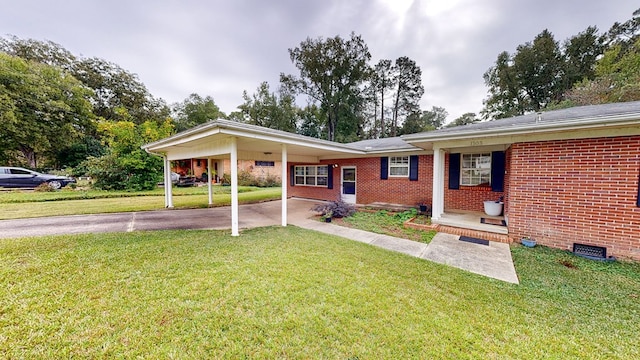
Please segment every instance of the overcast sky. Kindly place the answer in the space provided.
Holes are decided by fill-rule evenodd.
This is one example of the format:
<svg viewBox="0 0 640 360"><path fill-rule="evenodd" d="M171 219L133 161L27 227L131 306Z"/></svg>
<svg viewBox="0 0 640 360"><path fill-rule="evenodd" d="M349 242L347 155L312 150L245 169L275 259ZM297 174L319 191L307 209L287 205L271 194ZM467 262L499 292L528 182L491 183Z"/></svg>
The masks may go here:
<svg viewBox="0 0 640 360"><path fill-rule="evenodd" d="M252 94L263 80L269 82L273 91L278 87L280 72L297 74L289 58L288 49L298 46L305 38L331 37L338 35L345 39L353 32L362 35L370 50L373 65L380 59L393 59L407 55L422 68L425 94L421 103L423 110L439 105L449 112L448 122L467 112L479 113L487 93L482 76L502 51L514 52L518 45L530 41L545 28L553 33L557 41L562 41L594 25L604 32L616 21L623 22L629 19L640 3L630 0L311 0L175 0L111 0L107 1L87 0L5 0L0 7L0 34L56 42L76 55L101 58L115 63L138 76L154 96L162 98L169 104L182 101L192 93L212 96L223 112L231 113L242 103L243 89Z"/></svg>

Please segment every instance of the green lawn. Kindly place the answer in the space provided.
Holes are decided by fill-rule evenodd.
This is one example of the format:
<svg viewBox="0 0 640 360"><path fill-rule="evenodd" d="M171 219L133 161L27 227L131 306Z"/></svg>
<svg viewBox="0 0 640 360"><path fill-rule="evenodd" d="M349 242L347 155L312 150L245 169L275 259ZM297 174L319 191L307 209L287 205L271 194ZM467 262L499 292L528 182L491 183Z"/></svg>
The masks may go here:
<svg viewBox="0 0 640 360"><path fill-rule="evenodd" d="M360 243L289 226L253 229L233 238L228 232L200 231L136 232L0 240L0 358L253 358L299 358L360 359L451 358L458 359L513 358L517 359L564 358L640 358L637 342L640 319L640 265L636 263L598 263L574 257L562 251L541 248L527 249L514 244L513 257L522 284L514 285Z"/></svg>
<svg viewBox="0 0 640 360"><path fill-rule="evenodd" d="M51 192L17 191L6 191L0 192L0 219L11 219L60 215L71 215L116 212L155 210L164 208L164 190L160 188L152 191L134 192L65 189L61 191ZM192 187L188 188L173 188L174 208L189 208L208 207L208 192L207 187ZM281 198L281 188L276 188L239 187L239 203L251 203ZM213 196L214 206L224 206L230 204L230 187L215 186Z"/></svg>
<svg viewBox="0 0 640 360"><path fill-rule="evenodd" d="M409 228L404 228L404 222L417 216L422 221L428 220L430 224L430 218L423 215L419 215L415 209L402 212L391 212L383 210L375 211L366 210L356 212L351 216L335 220L340 225L351 227L366 231L404 238L425 243L429 243L433 238L437 232L435 231L426 231Z"/></svg>

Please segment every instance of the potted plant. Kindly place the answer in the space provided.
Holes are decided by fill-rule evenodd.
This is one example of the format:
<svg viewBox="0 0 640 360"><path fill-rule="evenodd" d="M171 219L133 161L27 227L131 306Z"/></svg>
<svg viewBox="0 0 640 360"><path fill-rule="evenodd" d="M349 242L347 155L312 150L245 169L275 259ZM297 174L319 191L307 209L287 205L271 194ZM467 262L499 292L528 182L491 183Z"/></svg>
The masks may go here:
<svg viewBox="0 0 640 360"><path fill-rule="evenodd" d="M330 223L333 216L333 212L330 210L322 214L321 219L323 219L324 222Z"/></svg>
<svg viewBox="0 0 640 360"><path fill-rule="evenodd" d="M425 202L421 202L417 205L419 206L419 211L422 213L428 213L426 212L430 211L430 204L429 204Z"/></svg>
<svg viewBox="0 0 640 360"><path fill-rule="evenodd" d="M523 246L527 247L532 248L536 246L536 241L530 237L528 236L523 236L520 241Z"/></svg>

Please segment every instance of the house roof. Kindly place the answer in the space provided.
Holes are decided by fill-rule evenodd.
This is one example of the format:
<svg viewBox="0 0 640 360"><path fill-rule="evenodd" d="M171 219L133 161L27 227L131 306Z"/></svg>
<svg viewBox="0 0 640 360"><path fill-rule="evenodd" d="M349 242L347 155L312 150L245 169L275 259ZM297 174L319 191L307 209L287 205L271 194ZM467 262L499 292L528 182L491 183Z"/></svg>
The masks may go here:
<svg viewBox="0 0 640 360"><path fill-rule="evenodd" d="M525 134L535 132L543 132L601 127L630 124L640 124L640 101L635 102L615 103L596 105L583 106L537 113L490 121L483 122L402 136L402 139L410 143L429 141L451 140L496 135L504 135Z"/></svg>
<svg viewBox="0 0 640 360"><path fill-rule="evenodd" d="M366 152L382 152L405 151L409 151L422 150L422 149L412 145L403 140L401 137L389 137L391 138L372 139L355 142L347 144L348 145Z"/></svg>
<svg viewBox="0 0 640 360"><path fill-rule="evenodd" d="M282 145L287 146L287 152L298 157L298 161L316 161L327 159L374 156L379 154L430 150L438 142L454 143L469 146L469 138L471 146L478 139L494 139L483 145L520 142L560 135L565 138L576 137L581 130L584 136L595 136L594 130L602 136L612 136L614 129L616 134L640 134L640 101L632 102L584 106L525 115L420 133L388 138L366 140L344 144L239 122L219 119L203 124L161 140L142 146L146 151L165 154L170 160L202 156L218 156L222 154L228 154L231 138L236 138L238 151L245 152L247 157L258 156L271 159L271 155L282 154Z"/></svg>

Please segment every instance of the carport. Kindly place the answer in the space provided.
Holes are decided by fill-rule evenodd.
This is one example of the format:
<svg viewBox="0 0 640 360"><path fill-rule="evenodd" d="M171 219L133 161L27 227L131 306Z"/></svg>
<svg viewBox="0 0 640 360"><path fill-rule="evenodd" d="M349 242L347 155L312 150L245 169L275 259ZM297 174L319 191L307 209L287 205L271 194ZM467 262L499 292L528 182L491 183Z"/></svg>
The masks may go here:
<svg viewBox="0 0 640 360"><path fill-rule="evenodd" d="M346 145L267 128L226 120L215 120L141 147L148 153L162 157L164 162L164 184L170 184L170 161L194 158L206 158L208 169L211 169L212 159L230 159L231 195L231 222L232 236L239 236L238 201L238 160L250 160L281 161L282 165L281 181L282 185L282 195L281 226L287 226L287 177L288 162L306 163L311 164L318 163L322 160L366 154L365 152ZM165 186L165 207L173 208L172 190L171 186ZM209 204L213 204L212 189L212 171L207 171Z"/></svg>

